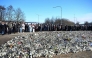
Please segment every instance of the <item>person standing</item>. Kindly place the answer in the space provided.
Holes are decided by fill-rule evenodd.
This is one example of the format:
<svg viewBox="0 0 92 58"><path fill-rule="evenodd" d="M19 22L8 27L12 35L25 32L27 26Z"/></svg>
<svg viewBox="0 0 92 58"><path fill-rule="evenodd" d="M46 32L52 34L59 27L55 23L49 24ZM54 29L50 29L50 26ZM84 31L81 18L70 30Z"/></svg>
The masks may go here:
<svg viewBox="0 0 92 58"><path fill-rule="evenodd" d="M22 23L20 23L20 33L22 33Z"/></svg>
<svg viewBox="0 0 92 58"><path fill-rule="evenodd" d="M25 28L27 28L26 32L29 32L29 27L28 22L26 26L28 27Z"/></svg>
<svg viewBox="0 0 92 58"><path fill-rule="evenodd" d="M37 26L38 30L36 31L40 31L41 27L41 25L39 23Z"/></svg>
<svg viewBox="0 0 92 58"><path fill-rule="evenodd" d="M4 25L5 25L5 34L8 33L8 23L6 21Z"/></svg>
<svg viewBox="0 0 92 58"><path fill-rule="evenodd" d="M8 25L9 29L8 27L8 34L11 34L12 30L12 23L11 21Z"/></svg>
<svg viewBox="0 0 92 58"><path fill-rule="evenodd" d="M53 30L52 29L52 27L50 23L49 25L49 31Z"/></svg>
<svg viewBox="0 0 92 58"><path fill-rule="evenodd" d="M20 30L20 23L17 23L17 31L19 34Z"/></svg>
<svg viewBox="0 0 92 58"><path fill-rule="evenodd" d="M25 25L25 32L27 32L27 22Z"/></svg>
<svg viewBox="0 0 92 58"><path fill-rule="evenodd" d="M1 29L2 30L1 26L2 28L2 24L0 20L0 34L2 33Z"/></svg>
<svg viewBox="0 0 92 58"><path fill-rule="evenodd" d="M41 26L40 31L43 31L43 25L41 23L40 28Z"/></svg>
<svg viewBox="0 0 92 58"><path fill-rule="evenodd" d="M50 28L48 24L47 25L47 29L48 27L47 31L49 31L49 27Z"/></svg>
<svg viewBox="0 0 92 58"><path fill-rule="evenodd" d="M35 31L35 25L34 24L32 25L33 31L34 33Z"/></svg>
<svg viewBox="0 0 92 58"><path fill-rule="evenodd" d="M3 36L5 33L5 26L3 21L1 26L2 34Z"/></svg>
<svg viewBox="0 0 92 58"><path fill-rule="evenodd" d="M16 29L16 23L17 22L13 23L13 32L15 35Z"/></svg>
<svg viewBox="0 0 92 58"><path fill-rule="evenodd" d="M32 32L32 24L29 24L30 32Z"/></svg>
<svg viewBox="0 0 92 58"><path fill-rule="evenodd" d="M22 26L22 31L24 34L25 29L25 25L23 21Z"/></svg>

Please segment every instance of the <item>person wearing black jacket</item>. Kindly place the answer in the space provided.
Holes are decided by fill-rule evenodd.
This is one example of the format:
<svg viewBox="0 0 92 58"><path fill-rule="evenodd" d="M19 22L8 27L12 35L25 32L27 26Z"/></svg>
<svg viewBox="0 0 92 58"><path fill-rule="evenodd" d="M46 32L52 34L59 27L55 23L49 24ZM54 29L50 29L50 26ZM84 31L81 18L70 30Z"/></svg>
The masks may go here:
<svg viewBox="0 0 92 58"><path fill-rule="evenodd" d="M51 24L51 31L54 31L54 26L55 25Z"/></svg>
<svg viewBox="0 0 92 58"><path fill-rule="evenodd" d="M17 25L17 31L19 34L20 31L21 23L17 23L16 27Z"/></svg>
<svg viewBox="0 0 92 58"><path fill-rule="evenodd" d="M1 27L2 35L6 34L5 33L5 25L3 21Z"/></svg>
<svg viewBox="0 0 92 58"><path fill-rule="evenodd" d="M2 24L0 20L0 35L2 33L1 28L2 30L1 26L2 28Z"/></svg>
<svg viewBox="0 0 92 58"><path fill-rule="evenodd" d="M27 22L26 27L27 28L26 32L29 32L29 26Z"/></svg>
<svg viewBox="0 0 92 58"><path fill-rule="evenodd" d="M13 23L13 32L15 35L17 27L16 24L16 23L17 22Z"/></svg>
<svg viewBox="0 0 92 58"><path fill-rule="evenodd" d="M8 24L7 23L3 24L5 25L5 34L8 33L7 27L8 29Z"/></svg>
<svg viewBox="0 0 92 58"><path fill-rule="evenodd" d="M41 27L41 25L39 23L38 30L36 31L40 31Z"/></svg>
<svg viewBox="0 0 92 58"><path fill-rule="evenodd" d="M50 26L47 24L48 31L50 31Z"/></svg>
<svg viewBox="0 0 92 58"><path fill-rule="evenodd" d="M41 23L40 27L41 25L40 31L43 31L43 25Z"/></svg>
<svg viewBox="0 0 92 58"><path fill-rule="evenodd" d="M27 32L27 24L25 24L25 32Z"/></svg>

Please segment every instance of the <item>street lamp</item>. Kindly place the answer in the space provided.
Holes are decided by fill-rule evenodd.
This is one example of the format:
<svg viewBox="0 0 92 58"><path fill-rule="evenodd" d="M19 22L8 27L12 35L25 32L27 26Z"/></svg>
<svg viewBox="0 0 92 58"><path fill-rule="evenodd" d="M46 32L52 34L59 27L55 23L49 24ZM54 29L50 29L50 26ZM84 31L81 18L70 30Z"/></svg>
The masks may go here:
<svg viewBox="0 0 92 58"><path fill-rule="evenodd" d="M39 22L39 16L42 16L38 14L35 15L38 15L38 24Z"/></svg>
<svg viewBox="0 0 92 58"><path fill-rule="evenodd" d="M39 22L39 16L41 15L37 14L38 16L38 24Z"/></svg>
<svg viewBox="0 0 92 58"><path fill-rule="evenodd" d="M57 6L52 8L56 8L59 7L61 10L61 25L62 23L62 7L60 6Z"/></svg>
<svg viewBox="0 0 92 58"><path fill-rule="evenodd" d="M74 22L76 25L75 17L75 13L74 16Z"/></svg>
<svg viewBox="0 0 92 58"><path fill-rule="evenodd" d="M75 25L77 22L77 18L74 13L74 21Z"/></svg>

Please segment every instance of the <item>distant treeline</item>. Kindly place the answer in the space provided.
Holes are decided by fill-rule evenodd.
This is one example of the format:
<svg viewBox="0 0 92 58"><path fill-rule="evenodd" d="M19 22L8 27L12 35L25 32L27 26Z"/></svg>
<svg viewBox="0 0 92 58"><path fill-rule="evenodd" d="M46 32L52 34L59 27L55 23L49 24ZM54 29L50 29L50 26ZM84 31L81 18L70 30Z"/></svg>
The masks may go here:
<svg viewBox="0 0 92 58"><path fill-rule="evenodd" d="M69 20L70 19L62 18L63 19L57 18L53 18L49 19L51 18L46 18L44 24L51 24L60 25L67 26L65 25L69 26L80 25L92 25L92 22L85 21L83 24L81 24L78 22L76 22L76 23Z"/></svg>

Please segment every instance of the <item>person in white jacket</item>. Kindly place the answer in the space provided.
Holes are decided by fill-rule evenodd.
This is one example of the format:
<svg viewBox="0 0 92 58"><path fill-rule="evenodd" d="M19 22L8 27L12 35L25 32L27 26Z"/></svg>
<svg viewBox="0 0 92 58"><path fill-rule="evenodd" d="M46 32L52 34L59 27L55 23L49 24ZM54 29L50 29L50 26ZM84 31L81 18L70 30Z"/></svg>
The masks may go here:
<svg viewBox="0 0 92 58"><path fill-rule="evenodd" d="M32 32L32 24L29 24L30 32Z"/></svg>
<svg viewBox="0 0 92 58"><path fill-rule="evenodd" d="M24 34L25 29L25 25L23 21L22 26L22 31Z"/></svg>
<svg viewBox="0 0 92 58"><path fill-rule="evenodd" d="M34 24L32 25L33 31L34 33L35 31L35 25Z"/></svg>

